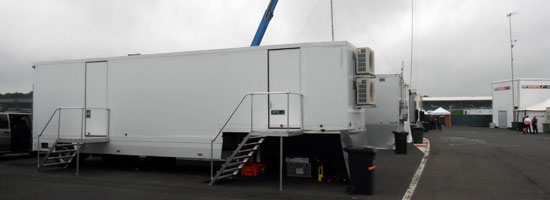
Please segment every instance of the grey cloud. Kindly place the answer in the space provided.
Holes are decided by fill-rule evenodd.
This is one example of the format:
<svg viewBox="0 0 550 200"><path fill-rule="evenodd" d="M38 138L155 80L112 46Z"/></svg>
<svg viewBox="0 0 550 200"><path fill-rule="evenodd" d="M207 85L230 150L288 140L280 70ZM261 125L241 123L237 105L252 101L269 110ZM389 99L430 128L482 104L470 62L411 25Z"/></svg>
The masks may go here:
<svg viewBox="0 0 550 200"><path fill-rule="evenodd" d="M42 1L20 0L0 0L0 92L30 91L32 82L32 62L39 61L125 55L131 53L155 53L249 46L268 1L248 0L231 1L213 0L167 1L137 1L133 0L101 1L81 1L59 0ZM422 93L433 96L490 95L490 81L510 79L508 24L506 13L516 11L521 13L513 17L516 60L516 74L520 77L550 77L550 56L550 24L549 1L539 0L513 1L485 0L415 0L415 34L413 86ZM348 40L357 47L372 46L376 52L376 71L380 73L395 73L400 71L401 61L405 61L405 77L408 82L410 57L410 0L383 1L379 0L334 0L336 40ZM262 45L302 42L330 41L330 13L329 0L312 0L294 1L280 0Z"/></svg>

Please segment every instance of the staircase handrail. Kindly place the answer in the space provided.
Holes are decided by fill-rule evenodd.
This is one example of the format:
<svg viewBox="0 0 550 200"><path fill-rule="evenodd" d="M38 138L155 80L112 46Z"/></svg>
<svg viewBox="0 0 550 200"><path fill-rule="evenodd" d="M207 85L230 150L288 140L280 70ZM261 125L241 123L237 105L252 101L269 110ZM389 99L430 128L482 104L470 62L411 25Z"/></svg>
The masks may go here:
<svg viewBox="0 0 550 200"><path fill-rule="evenodd" d="M291 95L295 95L300 97L300 109L303 109L303 95L304 94L287 91L282 91L284 92L254 92L246 93L228 118L225 122L224 124L216 135L211 141L210 162L211 160L211 181L214 177L213 172L213 144L219 136L223 131L241 105L249 95L252 99L254 95L261 95L282 94L286 94L287 96L287 132L290 132L289 119L290 114L289 109L289 96ZM251 108L251 128L250 132L252 132L253 128L253 121L252 114L253 116L253 111ZM303 112L301 112L301 117L302 129L303 127ZM251 99L251 107L253 107L253 103Z"/></svg>
<svg viewBox="0 0 550 200"><path fill-rule="evenodd" d="M82 142L84 135L83 125L84 123L84 117L85 113L84 110L105 110L108 112L107 123L107 135L104 137L109 137L110 135L110 108L90 107L57 107L52 113L52 114L47 122L44 126L41 131L37 136L37 161L38 169L40 166L40 139L43 134L56 114L58 114L57 140L60 136L61 113L61 111L65 109L66 110L76 109L81 110L81 119L80 138L81 142Z"/></svg>

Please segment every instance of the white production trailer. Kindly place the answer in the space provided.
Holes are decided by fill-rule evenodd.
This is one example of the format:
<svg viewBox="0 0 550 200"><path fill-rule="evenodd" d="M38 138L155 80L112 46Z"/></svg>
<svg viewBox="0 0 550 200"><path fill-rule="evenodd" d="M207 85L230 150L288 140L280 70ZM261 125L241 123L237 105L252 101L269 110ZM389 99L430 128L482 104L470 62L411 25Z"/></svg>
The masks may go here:
<svg viewBox="0 0 550 200"><path fill-rule="evenodd" d="M496 81L492 83L492 89L493 123L500 128L508 128L512 127L512 122L521 122L523 116L517 115L518 111L546 100L550 99L550 79L534 78L522 78L520 79L514 79L513 83L513 93L512 90L512 81L510 80ZM513 106L516 106L515 110Z"/></svg>
<svg viewBox="0 0 550 200"><path fill-rule="evenodd" d="M401 74L376 74L374 91L377 93L374 97L374 102L376 102L376 106L371 108L367 108L365 120L368 132L367 137L367 145L380 149L390 149L394 148L394 136L392 132L398 129L404 122L408 113L407 105L408 93Z"/></svg>
<svg viewBox="0 0 550 200"><path fill-rule="evenodd" d="M152 156L205 160L222 160L230 155L221 155L228 150L235 150L243 145L228 145L232 134L239 135L251 133L265 137L281 137L281 148L283 137L335 135L340 148L352 145L360 145L363 141L358 139L366 134L364 105L372 104L372 82L368 75L373 73L372 52L367 48L356 48L347 42L323 42L197 51L45 62L34 63L33 149L43 151L56 151L54 146L64 142L85 143L79 151L86 154ZM309 145L304 143L299 147L306 150ZM262 147L262 154L271 150Z"/></svg>

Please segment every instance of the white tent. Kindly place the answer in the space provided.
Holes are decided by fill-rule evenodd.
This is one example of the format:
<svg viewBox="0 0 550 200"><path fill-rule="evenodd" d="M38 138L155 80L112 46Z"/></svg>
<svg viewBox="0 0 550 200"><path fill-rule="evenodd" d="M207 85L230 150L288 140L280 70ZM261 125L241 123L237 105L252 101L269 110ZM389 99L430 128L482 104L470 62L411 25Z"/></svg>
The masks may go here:
<svg viewBox="0 0 550 200"><path fill-rule="evenodd" d="M452 114L448 111L440 107L439 108L429 113L432 115L448 115Z"/></svg>
<svg viewBox="0 0 550 200"><path fill-rule="evenodd" d="M547 117L545 114L547 106L548 107L550 107L550 99L546 100L541 102L518 110L517 112L519 112L520 116L530 116L531 119L536 116L538 120L538 128L539 132L544 132L542 124L547 122L546 116Z"/></svg>
<svg viewBox="0 0 550 200"><path fill-rule="evenodd" d="M550 99L543 101L539 103L532 105L520 110L533 111L545 111L547 107L550 107Z"/></svg>

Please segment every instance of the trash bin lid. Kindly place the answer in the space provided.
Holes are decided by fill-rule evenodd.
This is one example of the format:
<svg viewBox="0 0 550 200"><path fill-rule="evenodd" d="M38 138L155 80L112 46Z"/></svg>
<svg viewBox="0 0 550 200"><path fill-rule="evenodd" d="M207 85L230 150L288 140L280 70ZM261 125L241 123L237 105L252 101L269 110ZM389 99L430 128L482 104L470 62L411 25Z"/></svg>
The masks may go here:
<svg viewBox="0 0 550 200"><path fill-rule="evenodd" d="M352 147L348 147L344 148L344 151L349 152L369 152L374 154L375 152L376 154L376 149L374 148L365 147L361 147L351 146Z"/></svg>
<svg viewBox="0 0 550 200"><path fill-rule="evenodd" d="M403 134L407 135L409 133L405 131L392 131L393 134Z"/></svg>

